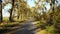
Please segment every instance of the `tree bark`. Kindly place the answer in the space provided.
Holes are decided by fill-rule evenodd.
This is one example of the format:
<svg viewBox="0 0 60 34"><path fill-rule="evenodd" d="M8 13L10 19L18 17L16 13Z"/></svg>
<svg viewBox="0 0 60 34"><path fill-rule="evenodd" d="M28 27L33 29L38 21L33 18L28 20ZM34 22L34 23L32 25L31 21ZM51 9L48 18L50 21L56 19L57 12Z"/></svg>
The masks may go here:
<svg viewBox="0 0 60 34"><path fill-rule="evenodd" d="M54 21L53 17L54 19L54 10L55 0L51 0L50 7L51 5L52 13L50 15L50 19L48 23L49 23L50 26L54 24L53 21Z"/></svg>
<svg viewBox="0 0 60 34"><path fill-rule="evenodd" d="M12 0L12 9L11 9L9 21L12 22L12 13L14 6L14 0Z"/></svg>
<svg viewBox="0 0 60 34"><path fill-rule="evenodd" d="M3 18L2 17L2 0L0 0L0 21L1 23Z"/></svg>

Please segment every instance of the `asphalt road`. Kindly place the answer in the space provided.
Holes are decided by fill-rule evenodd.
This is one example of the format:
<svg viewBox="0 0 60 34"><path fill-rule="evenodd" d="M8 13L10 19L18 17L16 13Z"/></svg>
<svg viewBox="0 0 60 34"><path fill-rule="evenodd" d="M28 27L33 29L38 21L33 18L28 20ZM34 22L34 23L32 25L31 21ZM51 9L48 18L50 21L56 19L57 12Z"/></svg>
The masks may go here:
<svg viewBox="0 0 60 34"><path fill-rule="evenodd" d="M30 19L30 21L29 19L26 23L20 24L23 25L18 27L20 28L10 31L11 32L6 32L6 34L10 33L11 34L35 34L33 30L34 29L37 27L34 25L33 26L34 21ZM5 34L5 33L4 32L4 34Z"/></svg>
<svg viewBox="0 0 60 34"><path fill-rule="evenodd" d="M21 27L21 28L11 34L34 34L34 32L32 30L37 27L32 24L34 22L30 21L26 23Z"/></svg>
<svg viewBox="0 0 60 34"><path fill-rule="evenodd" d="M35 30L36 26L32 24L35 22L32 20L28 20L27 22L20 25L18 29L13 30L9 32L6 32L6 34L35 34L33 30L34 28ZM21 27L21 25L22 25L22 26ZM5 33L4 32L4 34L5 34Z"/></svg>

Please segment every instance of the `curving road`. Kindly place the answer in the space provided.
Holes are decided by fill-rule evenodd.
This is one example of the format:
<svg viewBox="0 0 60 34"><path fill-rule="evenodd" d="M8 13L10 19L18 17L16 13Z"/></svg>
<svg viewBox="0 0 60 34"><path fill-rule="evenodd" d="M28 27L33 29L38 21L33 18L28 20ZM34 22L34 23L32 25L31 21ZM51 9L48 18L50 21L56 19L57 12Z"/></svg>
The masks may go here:
<svg viewBox="0 0 60 34"><path fill-rule="evenodd" d="M11 34L35 34L33 33L35 32L31 31L37 27L32 24L33 22L30 21L24 24L23 25L21 28Z"/></svg>
<svg viewBox="0 0 60 34"><path fill-rule="evenodd" d="M29 20L25 23L20 25L23 25L17 29L13 31L12 30L10 34L35 34L33 30L38 27L34 26L36 25L33 25L34 21L30 20Z"/></svg>

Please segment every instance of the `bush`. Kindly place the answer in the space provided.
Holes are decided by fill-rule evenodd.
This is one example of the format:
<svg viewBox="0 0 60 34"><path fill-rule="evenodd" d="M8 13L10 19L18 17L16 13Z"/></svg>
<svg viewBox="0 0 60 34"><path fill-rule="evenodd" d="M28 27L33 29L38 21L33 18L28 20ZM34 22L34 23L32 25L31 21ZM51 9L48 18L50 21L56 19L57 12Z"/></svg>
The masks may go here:
<svg viewBox="0 0 60 34"><path fill-rule="evenodd" d="M40 21L40 25L39 23L41 29L46 29L46 24L42 21Z"/></svg>
<svg viewBox="0 0 60 34"><path fill-rule="evenodd" d="M46 26L46 28L47 34L56 34L55 31L55 29L53 25L51 26Z"/></svg>

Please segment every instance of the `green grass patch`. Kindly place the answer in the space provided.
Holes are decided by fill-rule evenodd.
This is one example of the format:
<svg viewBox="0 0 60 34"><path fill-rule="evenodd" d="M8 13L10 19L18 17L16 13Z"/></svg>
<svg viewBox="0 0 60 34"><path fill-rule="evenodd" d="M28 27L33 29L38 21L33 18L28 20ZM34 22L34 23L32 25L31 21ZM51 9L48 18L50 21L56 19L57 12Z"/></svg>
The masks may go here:
<svg viewBox="0 0 60 34"><path fill-rule="evenodd" d="M9 20L9 18L7 17L3 17L4 22L5 21Z"/></svg>

